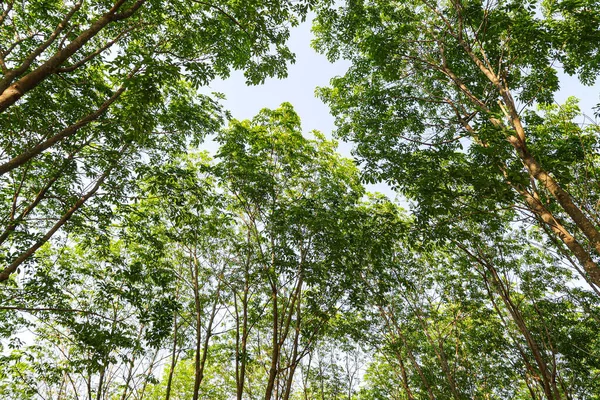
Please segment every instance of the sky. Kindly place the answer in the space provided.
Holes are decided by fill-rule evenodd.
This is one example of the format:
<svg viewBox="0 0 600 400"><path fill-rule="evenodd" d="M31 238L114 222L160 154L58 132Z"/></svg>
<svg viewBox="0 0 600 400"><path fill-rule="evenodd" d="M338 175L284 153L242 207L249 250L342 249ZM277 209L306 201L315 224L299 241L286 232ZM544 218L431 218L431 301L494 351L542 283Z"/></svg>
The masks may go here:
<svg viewBox="0 0 600 400"><path fill-rule="evenodd" d="M282 102L290 102L300 116L305 135L314 130L318 130L331 138L335 128L334 121L327 106L315 96L315 89L320 86L327 86L331 78L345 73L350 64L346 61L331 62L311 48L310 43L312 39L310 20L291 30L289 46L296 55L296 63L289 66L287 79L268 78L263 85L247 86L242 72L234 72L227 80L214 80L207 90L222 93L227 97L223 104L237 120L251 119L263 108L277 108ZM600 84L590 87L582 86L576 78L560 75L561 89L555 96L555 100L561 105L569 96L579 97L582 111L593 119L593 107L600 102ZM395 195L386 184L366 185L369 191L379 191L394 199ZM340 141L338 151L346 157L351 157L351 144ZM208 151L214 151L215 143L206 143Z"/></svg>
<svg viewBox="0 0 600 400"><path fill-rule="evenodd" d="M223 103L236 119L250 119L263 108L276 108L283 102L291 102L302 121L303 129L305 133L315 129L329 135L334 128L334 123L327 106L315 97L315 90L317 86L327 86L331 78L338 75L343 75L350 64L346 61L331 63L325 57L315 52L310 46L312 37L311 28L311 23L308 21L291 30L291 35L288 45L296 55L296 63L288 66L288 78L284 79L271 78L266 80L265 84L256 86L246 86L244 75L240 72L234 72L230 78L225 80L214 80L210 86L210 90L224 93L228 99Z"/></svg>

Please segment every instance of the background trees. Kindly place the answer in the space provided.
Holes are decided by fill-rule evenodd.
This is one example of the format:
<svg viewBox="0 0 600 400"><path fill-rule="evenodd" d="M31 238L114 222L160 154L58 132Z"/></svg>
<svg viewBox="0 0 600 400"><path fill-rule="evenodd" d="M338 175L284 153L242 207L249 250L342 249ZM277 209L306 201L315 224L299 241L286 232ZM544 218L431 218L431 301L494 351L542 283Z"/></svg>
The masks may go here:
<svg viewBox="0 0 600 400"><path fill-rule="evenodd" d="M115 208L105 229L80 230L79 238L45 245L38 255L38 269L3 290L3 330L12 336L0 361L3 390L15 399L35 396L65 398L225 398L314 399L440 398L578 398L596 394L600 358L596 332L600 298L575 281L567 259L540 246L540 229L518 234L523 227L506 218L489 227L466 219L459 230L432 241L439 232L423 231L423 224L382 195L366 195L354 163L337 155L334 144L315 132L313 140L301 136L300 120L288 103L276 110L264 110L251 121L234 121L216 137L221 147L214 162L204 153L182 154L142 166L128 196L132 200ZM32 331L24 341L17 338L24 330Z"/></svg>

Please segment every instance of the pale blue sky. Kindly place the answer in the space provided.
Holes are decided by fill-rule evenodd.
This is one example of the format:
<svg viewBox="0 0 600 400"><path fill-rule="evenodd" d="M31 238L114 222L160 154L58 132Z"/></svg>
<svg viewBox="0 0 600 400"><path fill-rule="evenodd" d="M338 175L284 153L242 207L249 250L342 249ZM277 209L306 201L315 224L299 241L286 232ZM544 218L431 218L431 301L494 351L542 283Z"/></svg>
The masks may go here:
<svg viewBox="0 0 600 400"><path fill-rule="evenodd" d="M344 74L350 63L342 61L332 64L323 56L315 52L310 46L312 35L310 22L305 22L292 30L289 45L291 49L296 55L296 63L288 66L288 78L282 80L273 78L267 80L264 85L252 86L246 86L242 72L235 72L228 80L216 80L209 86L212 90L224 93L227 97L226 106L233 114L236 119L244 119L251 118L262 108L275 108L285 101L291 102L301 118L305 131L316 129L326 132L333 130L333 120L327 108L314 94L316 86L327 86L331 77Z"/></svg>
<svg viewBox="0 0 600 400"><path fill-rule="evenodd" d="M318 130L329 136L334 129L334 122L327 106L315 97L315 90L317 86L327 86L332 77L344 74L350 63L342 61L331 64L324 56L317 53L309 46L312 38L310 22L306 22L292 30L289 45L291 49L296 55L296 63L288 66L288 78L282 80L273 78L267 80L264 85L252 86L246 86L244 75L240 72L234 72L228 80L215 80L210 86L210 90L225 94L227 99L224 103L225 107L232 112L234 119L249 119L256 115L261 108L277 108L282 102L291 102L301 119L304 132L307 133L313 130ZM339 144L343 153L349 156L349 145Z"/></svg>

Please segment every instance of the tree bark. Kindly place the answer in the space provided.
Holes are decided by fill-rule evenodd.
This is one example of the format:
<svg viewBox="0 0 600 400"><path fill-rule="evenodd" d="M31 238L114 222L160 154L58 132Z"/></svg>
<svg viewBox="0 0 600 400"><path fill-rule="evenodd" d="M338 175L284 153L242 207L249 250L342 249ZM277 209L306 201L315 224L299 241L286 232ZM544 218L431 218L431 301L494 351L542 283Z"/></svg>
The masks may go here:
<svg viewBox="0 0 600 400"><path fill-rule="evenodd" d="M288 374L283 395L283 400L289 400L291 393L292 386L294 378L295 371L300 360L298 356L299 341L300 337L301 321L302 314L301 313L301 299L297 298L296 301L296 320L293 344L292 355L290 360L288 364ZM301 294L302 286L302 276L299 277L298 289L296 295L298 298Z"/></svg>
<svg viewBox="0 0 600 400"><path fill-rule="evenodd" d="M280 351L279 344L279 317L278 312L277 289L273 287L272 292L272 313L273 317L272 334L273 335L272 342L271 364L270 366L268 380L265 393L265 400L271 400L276 377Z"/></svg>
<svg viewBox="0 0 600 400"><path fill-rule="evenodd" d="M529 207L560 239L577 259L587 273L590 279L595 285L600 286L600 267L593 260L590 254L544 206L538 199L525 190L521 190L517 189L524 199Z"/></svg>
<svg viewBox="0 0 600 400"><path fill-rule="evenodd" d="M0 114L17 101L24 95L42 82L55 72L60 65L66 61L109 24L113 22L126 19L130 17L144 4L146 0L138 0L128 9L119 14L118 11L127 0L119 0L114 3L112 8L91 24L89 28L84 31L70 43L62 49L58 51L44 63L9 86L2 90L0 94Z"/></svg>

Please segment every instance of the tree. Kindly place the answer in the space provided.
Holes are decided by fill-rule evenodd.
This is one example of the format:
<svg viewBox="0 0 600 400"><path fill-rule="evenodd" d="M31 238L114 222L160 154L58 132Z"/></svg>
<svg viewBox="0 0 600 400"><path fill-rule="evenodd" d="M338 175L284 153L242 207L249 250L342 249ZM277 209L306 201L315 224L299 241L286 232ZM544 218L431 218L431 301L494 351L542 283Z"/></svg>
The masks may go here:
<svg viewBox="0 0 600 400"><path fill-rule="evenodd" d="M350 221L343 216L355 206L363 191L359 183L357 170L349 160L342 159L335 152L335 144L326 140L319 132L313 132L315 139L311 140L302 137L299 118L290 104L285 103L275 110L263 110L251 121L234 121L216 139L222 145L217 156L220 175L224 187L233 197L232 210L239 222L240 229L249 240L244 266L243 289L233 296L242 308L235 313L242 320L235 325L243 331L236 338L236 363L238 363L238 399L242 396L246 363L249 358L249 338L248 295L253 292L259 315L254 327L255 337L262 341L269 340L270 346L257 344L254 357L268 359L264 398L290 399L299 362L313 349L317 339L325 332L327 323L343 293L343 286L333 284L347 272L343 257L348 255L344 230ZM251 274L254 287L247 288Z"/></svg>
<svg viewBox="0 0 600 400"><path fill-rule="evenodd" d="M312 1L211 1L187 0L169 1L151 0L79 1L71 2L51 0L19 1L10 0L2 3L0 14L0 128L4 133L0 139L0 214L2 219L0 237L2 264L0 281L5 281L45 243L68 223L76 225L83 208L95 200L100 209L122 201L143 153L170 150L183 151L189 143L198 143L207 132L214 132L222 121L214 97L200 95L196 90L216 77L226 77L231 69L244 69L249 83L259 83L269 76L285 76L286 63L295 58L285 44L289 28L305 16Z"/></svg>
<svg viewBox="0 0 600 400"><path fill-rule="evenodd" d="M598 2L476 1L458 1L442 2L425 0L408 2L352 1L336 10L330 3L320 7L315 27L317 48L333 59L342 57L351 60L352 66L344 77L333 79L332 87L319 92L337 117L338 134L357 143L356 151L370 180L385 179L416 204L417 215L424 223L441 222L445 230L460 229L460 220L456 216L495 225L500 218L518 219L524 213L562 243L559 247L575 258L585 272L584 276L596 285L600 284L600 269L597 262L600 251L596 183L594 179L598 165L594 149L597 145L597 126L582 128L571 123L578 110L572 101L561 109L542 106L551 103L559 84L555 68L562 66L568 74L577 74L584 83L594 83L598 72ZM546 115L536 113L531 107L540 103ZM587 186L584 194L579 188L584 180Z"/></svg>

